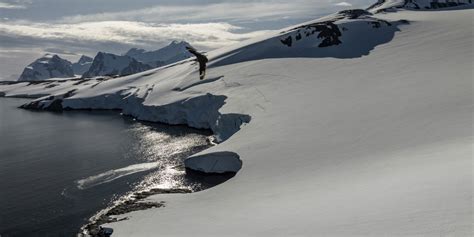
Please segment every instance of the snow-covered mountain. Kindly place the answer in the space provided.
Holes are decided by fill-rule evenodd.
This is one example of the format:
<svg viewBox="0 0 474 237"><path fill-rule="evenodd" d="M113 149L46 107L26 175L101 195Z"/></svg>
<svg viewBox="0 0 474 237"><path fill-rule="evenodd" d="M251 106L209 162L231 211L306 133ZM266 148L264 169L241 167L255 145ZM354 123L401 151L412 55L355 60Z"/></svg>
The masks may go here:
<svg viewBox="0 0 474 237"><path fill-rule="evenodd" d="M55 55L48 54L27 66L18 80L25 81L44 80L54 78L72 78L76 75L82 76L86 78L97 76L123 76L132 74L174 63L188 58L192 56L185 48L191 45L184 41L173 41L166 47L153 51L148 51L141 49L134 48L129 50L125 55L121 56L109 53L99 52L94 59L90 57L83 55L76 63L72 63Z"/></svg>
<svg viewBox="0 0 474 237"><path fill-rule="evenodd" d="M89 78L99 76L124 76L133 74L151 69L152 67L146 64L139 62L135 59L126 55L122 56L116 55L109 53L99 52L94 59L88 71L83 74L82 78Z"/></svg>
<svg viewBox="0 0 474 237"><path fill-rule="evenodd" d="M92 64L93 60L93 58L83 55L83 57L82 55L78 61L78 62L72 64L72 69L73 67L74 74L78 75L82 75L86 72L88 71Z"/></svg>
<svg viewBox="0 0 474 237"><path fill-rule="evenodd" d="M436 9L452 7L460 6L468 4L472 4L472 0L379 0L374 4L367 9L373 12L386 11L392 10L396 8L417 9Z"/></svg>
<svg viewBox="0 0 474 237"><path fill-rule="evenodd" d="M52 78L67 78L74 77L74 71L73 73L72 63L67 60L61 58L57 55L47 54L42 57L36 60L25 68L18 80L19 81L33 81L44 80Z"/></svg>
<svg viewBox="0 0 474 237"><path fill-rule="evenodd" d="M141 49L134 48L129 50L126 54L121 56L109 53L99 52L91 64L90 69L83 74L83 78L88 78L98 76L122 76L129 75L177 62L188 58L192 56L186 49L186 47L191 45L184 41L173 41L167 46L155 51L148 51Z"/></svg>
<svg viewBox="0 0 474 237"><path fill-rule="evenodd" d="M158 195L146 198L147 202L167 202L164 208L130 213L113 217L124 221L108 224L117 236L411 236L472 236L472 149L474 138L472 131L473 85L472 63L474 39L472 35L472 5L444 11L405 9L397 12L393 0L390 5L367 10L353 9L294 26L231 46L209 52L208 79L201 81L193 63L187 62L110 80L89 80L80 84L68 80L45 90L45 85L22 83L0 86L0 94L7 96L44 96L24 105L29 109L121 109L122 113L143 120L211 129L221 143L185 160L187 168L209 173L238 172L234 179L208 190L184 195Z"/></svg>
<svg viewBox="0 0 474 237"><path fill-rule="evenodd" d="M153 67L157 67L165 65L174 63L188 58L192 56L185 48L191 45L185 41L172 41L169 45L163 48L153 51L147 51L143 49L134 48L129 50L125 55L132 57L141 62L149 65Z"/></svg>

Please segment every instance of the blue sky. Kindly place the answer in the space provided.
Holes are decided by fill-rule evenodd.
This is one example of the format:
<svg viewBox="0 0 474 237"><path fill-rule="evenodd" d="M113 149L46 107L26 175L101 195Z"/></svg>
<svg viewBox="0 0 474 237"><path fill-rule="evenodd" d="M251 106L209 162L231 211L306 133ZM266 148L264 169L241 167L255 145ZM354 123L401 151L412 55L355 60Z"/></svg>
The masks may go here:
<svg viewBox="0 0 474 237"><path fill-rule="evenodd" d="M342 9L366 7L376 0L355 0L351 1L325 0L262 0L258 1L234 0L112 0L0 0L0 62L0 80L9 80L16 79L26 65L45 53L56 53L73 61L83 54L94 56L98 50L120 54L133 47L138 47L150 50L162 47L174 40L185 40L199 48L207 50L232 44L258 35L270 30L275 30L325 15Z"/></svg>

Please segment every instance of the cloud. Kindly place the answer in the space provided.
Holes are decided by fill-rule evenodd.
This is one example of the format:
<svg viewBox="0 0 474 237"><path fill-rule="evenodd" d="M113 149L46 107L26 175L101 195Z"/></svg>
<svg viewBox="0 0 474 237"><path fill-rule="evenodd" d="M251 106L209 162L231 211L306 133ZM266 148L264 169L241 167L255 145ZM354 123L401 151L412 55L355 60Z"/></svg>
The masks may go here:
<svg viewBox="0 0 474 237"><path fill-rule="evenodd" d="M32 0L2 0L4 1L0 1L0 9L26 9L27 7L27 5L32 4Z"/></svg>
<svg viewBox="0 0 474 237"><path fill-rule="evenodd" d="M56 54L66 55L77 56L78 54L67 50L56 48L48 48L44 49L44 51L49 53ZM1 49L0 51L1 53Z"/></svg>
<svg viewBox="0 0 474 237"><path fill-rule="evenodd" d="M0 2L0 9L25 9L26 7L27 6L15 4L3 2Z"/></svg>
<svg viewBox="0 0 474 237"><path fill-rule="evenodd" d="M102 21L127 20L134 21L157 22L163 23L170 22L179 22L220 21L245 21L251 19L261 19L284 18L290 16L300 17L314 14L314 2L307 0L296 0L292 1L242 2L227 2L208 4L172 5L158 6L134 10L69 16L63 18L58 21L62 22L75 23L79 22ZM331 6L330 2L323 2L317 7Z"/></svg>
<svg viewBox="0 0 474 237"><path fill-rule="evenodd" d="M150 50L162 47L172 40L186 40L200 49L207 50L222 47L264 34L270 31L258 31L262 29L279 29L305 21L318 18L323 15L348 7L349 3L336 0L260 0L256 1L246 0L153 0L96 0L92 1L58 0L0 0L0 81L4 75L17 74L29 63L46 52L57 52L66 57L75 57L79 54L95 55L99 50L114 53L123 53L132 47L138 47ZM365 6L375 0L351 0L352 8Z"/></svg>
<svg viewBox="0 0 474 237"><path fill-rule="evenodd" d="M0 34L12 38L29 38L29 41L57 41L61 43L82 43L87 42L92 43L115 43L140 46L161 45L165 44L172 40L185 40L198 47L211 48L218 48L263 34L269 31L261 31L245 33L235 33L240 27L227 23L206 23L184 24L158 24L129 21L103 21L101 22L88 22L72 24L64 24L30 23L24 24L16 23L0 22Z"/></svg>
<svg viewBox="0 0 474 237"><path fill-rule="evenodd" d="M350 3L346 2L341 2L334 4L335 6L344 7L350 7L354 6Z"/></svg>

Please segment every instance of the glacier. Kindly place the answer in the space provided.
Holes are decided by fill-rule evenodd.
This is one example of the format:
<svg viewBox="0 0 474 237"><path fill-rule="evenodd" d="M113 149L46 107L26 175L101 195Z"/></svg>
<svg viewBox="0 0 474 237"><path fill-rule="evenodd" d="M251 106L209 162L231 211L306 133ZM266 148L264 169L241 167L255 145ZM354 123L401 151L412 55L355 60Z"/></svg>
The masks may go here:
<svg viewBox="0 0 474 237"><path fill-rule="evenodd" d="M189 59L170 65L123 77L55 82L56 86L48 88L43 84L19 83L0 86L2 96L25 96L38 98L24 106L33 109L118 109L141 120L211 129L216 137L217 145L187 159L185 163L188 168L211 173L238 172L236 176L223 184L197 193L150 196L147 201L166 202L166 207L123 214L128 220L105 225L114 229L114 236L452 236L472 236L472 147L473 71L472 4L450 10L417 10L399 5L400 1L383 1L384 8L339 13L291 27L234 45L209 52L208 79L198 83L197 65Z"/></svg>

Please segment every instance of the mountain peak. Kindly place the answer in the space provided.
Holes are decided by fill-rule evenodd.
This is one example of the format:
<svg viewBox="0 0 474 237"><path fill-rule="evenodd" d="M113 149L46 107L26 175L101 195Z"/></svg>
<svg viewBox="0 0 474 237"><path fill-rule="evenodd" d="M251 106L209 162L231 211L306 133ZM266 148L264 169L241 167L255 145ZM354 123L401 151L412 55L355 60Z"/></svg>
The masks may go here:
<svg viewBox="0 0 474 237"><path fill-rule="evenodd" d="M42 58L52 58L54 56L58 56L55 54L47 53L45 54L44 54Z"/></svg>
<svg viewBox="0 0 474 237"><path fill-rule="evenodd" d="M160 49L152 51L147 51L143 49L133 48L128 51L125 55L133 58L140 62L150 65L153 67L157 67L165 65L174 63L188 58L192 56L186 49L186 47L191 45L187 42L182 40L173 40L170 44Z"/></svg>
<svg viewBox="0 0 474 237"><path fill-rule="evenodd" d="M72 67L72 63L67 60L63 59L57 55L48 53L33 62L26 67L18 80L21 81L29 81L44 80L52 78L63 78L74 77L74 73Z"/></svg>
<svg viewBox="0 0 474 237"><path fill-rule="evenodd" d="M109 53L102 52L98 52L87 72L83 73L83 78L89 78L99 76L123 76L132 74L144 71L151 69L149 65L139 62L132 57L127 55L122 56Z"/></svg>
<svg viewBox="0 0 474 237"><path fill-rule="evenodd" d="M61 59L57 54L53 54L47 53L45 54L41 57L36 60L37 61L42 61L46 62L51 60L54 59L56 60Z"/></svg>
<svg viewBox="0 0 474 237"><path fill-rule="evenodd" d="M146 52L146 50L138 48L133 48L128 51L126 52L128 53L124 54L130 56L140 54Z"/></svg>
<svg viewBox="0 0 474 237"><path fill-rule="evenodd" d="M93 58L83 55L82 55L78 61L76 63L72 64L72 69L73 67L74 74L78 75L82 75L89 70L90 66L92 65L93 59Z"/></svg>
<svg viewBox="0 0 474 237"><path fill-rule="evenodd" d="M189 43L183 40L174 40L169 44L172 45L189 45Z"/></svg>
<svg viewBox="0 0 474 237"><path fill-rule="evenodd" d="M85 55L82 55L78 61L77 63L81 64L90 63L93 61L93 58L90 57Z"/></svg>
<svg viewBox="0 0 474 237"><path fill-rule="evenodd" d="M163 48L170 47L183 47L191 45L187 42L183 40L174 40L167 46Z"/></svg>

